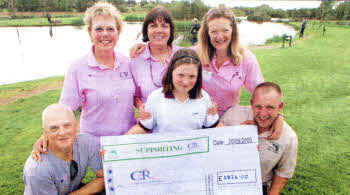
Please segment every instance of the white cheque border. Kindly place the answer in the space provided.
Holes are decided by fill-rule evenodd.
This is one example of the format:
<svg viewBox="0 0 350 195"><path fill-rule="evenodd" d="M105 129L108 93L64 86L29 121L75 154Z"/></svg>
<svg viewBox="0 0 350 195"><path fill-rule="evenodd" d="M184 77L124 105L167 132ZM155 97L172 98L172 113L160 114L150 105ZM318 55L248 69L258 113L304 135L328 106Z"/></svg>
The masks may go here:
<svg viewBox="0 0 350 195"><path fill-rule="evenodd" d="M107 151L103 157L103 162L123 161L134 160L150 159L159 158L165 158L181 156L188 155L203 153L209 153L209 136L205 136L203 137L198 137L186 139L169 140L152 142L139 142L123 144L103 145L102 148L103 150ZM180 152L172 152L175 154L169 154L169 152L159 153L159 155L145 156L145 154L139 154L143 157L138 157L138 155L133 155L136 157L132 157L120 158L119 155L119 151L123 152L125 148L135 148L135 152L137 146L144 147L148 145L152 145L159 144L163 144L166 143L177 143L182 145L184 149ZM191 148L190 144L194 144L194 143L202 145L197 148ZM200 143L205 143L206 146L202 147L204 146ZM105 157L110 153L109 157ZM128 156L134 156L129 154L128 154ZM198 142L192 142L196 140ZM153 147L159 147L158 145Z"/></svg>

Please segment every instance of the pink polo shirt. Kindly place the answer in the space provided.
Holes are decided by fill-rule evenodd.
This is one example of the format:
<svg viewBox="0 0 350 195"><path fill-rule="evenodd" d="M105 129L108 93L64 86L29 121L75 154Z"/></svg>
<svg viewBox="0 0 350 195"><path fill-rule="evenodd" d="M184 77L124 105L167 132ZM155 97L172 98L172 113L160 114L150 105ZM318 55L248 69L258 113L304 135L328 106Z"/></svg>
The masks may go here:
<svg viewBox="0 0 350 195"><path fill-rule="evenodd" d="M239 99L241 89L243 85L252 94L256 86L264 81L260 68L255 56L246 48L244 52L244 57L242 61L235 67L228 59L219 69L215 66L216 58L215 54L209 66L203 66L203 89L208 92L211 97L218 105L218 111L220 116L229 108L237 104Z"/></svg>
<svg viewBox="0 0 350 195"><path fill-rule="evenodd" d="M65 77L64 83L59 102L70 106L72 110L76 110L80 106L82 106L80 121L80 132L92 135L99 144L99 137L103 136L122 135L132 127L136 122L134 117L133 102L133 98L135 91L135 87L130 69L130 62L128 58L119 53L114 52L114 66L113 71L105 66L98 64L91 50L87 55L79 59L72 64Z"/></svg>
<svg viewBox="0 0 350 195"><path fill-rule="evenodd" d="M177 51L181 48L173 44L172 47L172 53L166 61L166 65L162 66L160 62L156 58L152 57L149 49L149 45L148 43L143 53L136 57L131 59L131 71L135 80L136 90L135 96L140 98L145 103L149 94L156 89L162 87L162 80L163 76L167 70L169 64L171 59L176 51Z"/></svg>

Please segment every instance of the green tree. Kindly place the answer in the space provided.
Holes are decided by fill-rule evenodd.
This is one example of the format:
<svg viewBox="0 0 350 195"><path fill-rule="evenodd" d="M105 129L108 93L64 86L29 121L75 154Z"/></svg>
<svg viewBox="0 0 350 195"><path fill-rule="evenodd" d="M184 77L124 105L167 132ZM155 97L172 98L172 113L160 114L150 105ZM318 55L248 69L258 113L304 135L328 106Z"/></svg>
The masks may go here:
<svg viewBox="0 0 350 195"><path fill-rule="evenodd" d="M324 20L329 13L331 12L333 4L334 4L335 0L322 0L322 1L318 9L318 10L317 14L319 19Z"/></svg>

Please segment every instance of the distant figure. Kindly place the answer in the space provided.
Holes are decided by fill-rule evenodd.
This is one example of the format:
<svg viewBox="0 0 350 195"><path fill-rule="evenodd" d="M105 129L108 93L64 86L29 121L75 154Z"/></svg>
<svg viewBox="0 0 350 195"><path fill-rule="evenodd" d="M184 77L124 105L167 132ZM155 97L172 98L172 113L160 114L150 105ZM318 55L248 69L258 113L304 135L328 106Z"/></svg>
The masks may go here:
<svg viewBox="0 0 350 195"><path fill-rule="evenodd" d="M191 40L192 44L193 45L191 46L196 45L194 44L198 42L197 35L200 28L200 24L198 24L198 20L199 19L195 18L192 20L193 24L190 30L190 32L192 36Z"/></svg>
<svg viewBox="0 0 350 195"><path fill-rule="evenodd" d="M301 27L299 37L303 37L303 34L306 27L306 20L304 17L301 25Z"/></svg>
<svg viewBox="0 0 350 195"><path fill-rule="evenodd" d="M52 23L51 16L48 12L47 15L46 15L49 23L51 24Z"/></svg>

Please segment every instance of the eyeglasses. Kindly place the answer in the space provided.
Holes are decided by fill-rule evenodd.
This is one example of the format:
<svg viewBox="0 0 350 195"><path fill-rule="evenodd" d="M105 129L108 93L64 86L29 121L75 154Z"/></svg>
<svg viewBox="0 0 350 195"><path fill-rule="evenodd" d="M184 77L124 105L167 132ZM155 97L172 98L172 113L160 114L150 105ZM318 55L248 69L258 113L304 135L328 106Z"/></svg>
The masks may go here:
<svg viewBox="0 0 350 195"><path fill-rule="evenodd" d="M113 33L117 31L117 28L113 27L109 27L105 28L101 27L97 27L93 29L95 32L99 34L105 31L108 33Z"/></svg>
<svg viewBox="0 0 350 195"><path fill-rule="evenodd" d="M72 182L76 177L78 173L78 166L77 161L76 163L73 159L71 162L70 169L70 178Z"/></svg>

